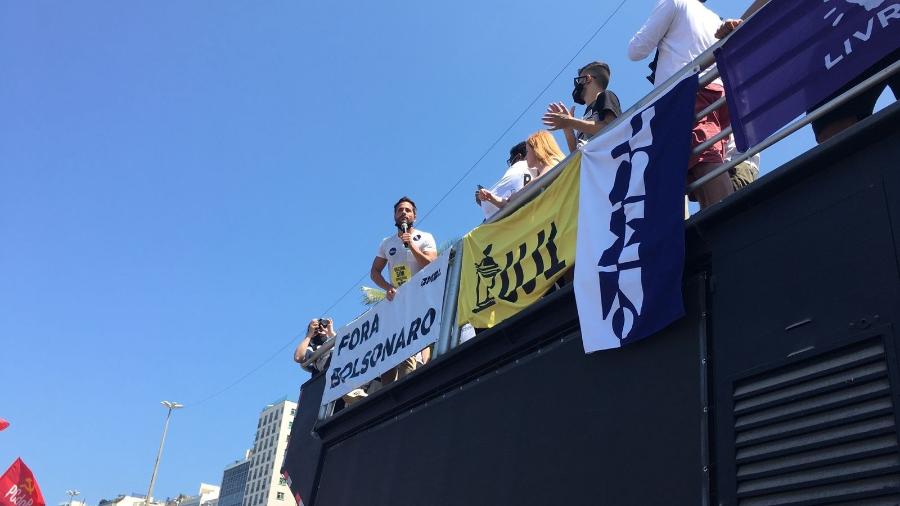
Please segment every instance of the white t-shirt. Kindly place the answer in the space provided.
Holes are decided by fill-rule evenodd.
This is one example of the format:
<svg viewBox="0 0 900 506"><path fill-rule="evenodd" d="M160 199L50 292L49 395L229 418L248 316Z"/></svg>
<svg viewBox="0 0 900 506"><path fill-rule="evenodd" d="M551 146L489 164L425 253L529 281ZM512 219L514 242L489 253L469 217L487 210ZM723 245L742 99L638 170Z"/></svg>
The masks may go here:
<svg viewBox="0 0 900 506"><path fill-rule="evenodd" d="M504 200L521 189L531 180L533 176L528 167L526 161L518 161L508 168L500 180L487 190ZM486 220L488 219L500 209L488 201L481 201L481 207Z"/></svg>
<svg viewBox="0 0 900 506"><path fill-rule="evenodd" d="M726 146L724 158L726 163L731 161L735 157L739 156L741 154L736 149L736 145L733 136L729 136ZM758 153L746 160L746 161L752 168L758 171L760 159L760 154Z"/></svg>
<svg viewBox="0 0 900 506"><path fill-rule="evenodd" d="M412 252L404 247L403 242L395 233L383 239L376 256L387 260L390 273L390 282L394 287L399 287L407 281L422 268L416 260ZM412 243L422 252L437 250L434 238L431 234L417 229L412 229Z"/></svg>
<svg viewBox="0 0 900 506"><path fill-rule="evenodd" d="M658 0L647 21L632 38L628 46L628 55L631 60L638 61L650 56L656 49L660 50L656 69L654 86L663 83L711 46L717 42L714 34L722 22L718 15L706 7L698 0ZM716 79L713 83L722 84L720 79Z"/></svg>

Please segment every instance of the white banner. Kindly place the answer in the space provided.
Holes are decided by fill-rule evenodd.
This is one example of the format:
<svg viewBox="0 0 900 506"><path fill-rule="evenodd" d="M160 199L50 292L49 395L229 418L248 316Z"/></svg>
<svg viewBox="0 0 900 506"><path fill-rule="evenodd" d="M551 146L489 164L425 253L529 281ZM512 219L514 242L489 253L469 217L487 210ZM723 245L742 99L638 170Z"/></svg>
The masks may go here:
<svg viewBox="0 0 900 506"><path fill-rule="evenodd" d="M332 401L378 377L436 341L440 333L443 297L448 269L449 251L416 274L397 291L393 301L382 301L350 323L338 330L327 375L323 404Z"/></svg>

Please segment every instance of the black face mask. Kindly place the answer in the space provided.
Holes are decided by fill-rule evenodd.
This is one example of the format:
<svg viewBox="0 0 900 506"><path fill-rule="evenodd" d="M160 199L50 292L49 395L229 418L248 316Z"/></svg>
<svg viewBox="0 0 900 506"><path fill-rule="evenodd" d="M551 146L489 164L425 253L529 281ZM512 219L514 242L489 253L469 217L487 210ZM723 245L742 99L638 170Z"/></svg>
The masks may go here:
<svg viewBox="0 0 900 506"><path fill-rule="evenodd" d="M584 84L577 84L574 89L572 93L572 97L575 103L581 105L585 105L585 102L582 97L583 94Z"/></svg>

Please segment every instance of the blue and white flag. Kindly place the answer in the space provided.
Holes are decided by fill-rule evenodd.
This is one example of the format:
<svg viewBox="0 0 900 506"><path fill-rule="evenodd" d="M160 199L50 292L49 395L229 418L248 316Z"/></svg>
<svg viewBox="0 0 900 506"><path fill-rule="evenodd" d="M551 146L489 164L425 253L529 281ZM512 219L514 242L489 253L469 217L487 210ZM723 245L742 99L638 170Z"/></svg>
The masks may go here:
<svg viewBox="0 0 900 506"><path fill-rule="evenodd" d="M584 347L587 353L617 347L653 334L684 314L681 289L684 258L684 195L698 81L696 74L673 85L654 103L624 119L611 129L584 146L580 178L578 225L575 270L575 291Z"/></svg>

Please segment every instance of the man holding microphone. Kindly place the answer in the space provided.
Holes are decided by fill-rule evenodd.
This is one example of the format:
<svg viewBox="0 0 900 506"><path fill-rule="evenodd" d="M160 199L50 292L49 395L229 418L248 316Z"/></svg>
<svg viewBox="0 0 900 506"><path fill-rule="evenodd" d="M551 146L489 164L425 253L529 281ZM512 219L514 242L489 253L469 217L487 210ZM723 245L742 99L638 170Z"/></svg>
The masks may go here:
<svg viewBox="0 0 900 506"><path fill-rule="evenodd" d="M408 197L404 196L394 206L394 221L398 232L383 239L371 266L370 275L372 281L386 292L386 300L393 301L398 288L424 267L437 258L437 248L432 234L414 228L416 213L415 203ZM426 363L430 357L430 350L426 348L397 367L383 374L381 379L382 385L398 380L415 369L417 362ZM385 266L389 268L390 282L384 278L382 272Z"/></svg>
<svg viewBox="0 0 900 506"><path fill-rule="evenodd" d="M437 250L434 238L431 234L414 228L416 213L415 203L409 197L403 197L394 205L394 219L398 232L383 239L378 252L373 261L370 273L372 281L386 291L386 297L388 301L392 301L398 288L424 267L437 258ZM382 272L386 265L390 273L390 283L383 277Z"/></svg>

